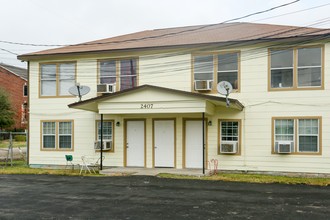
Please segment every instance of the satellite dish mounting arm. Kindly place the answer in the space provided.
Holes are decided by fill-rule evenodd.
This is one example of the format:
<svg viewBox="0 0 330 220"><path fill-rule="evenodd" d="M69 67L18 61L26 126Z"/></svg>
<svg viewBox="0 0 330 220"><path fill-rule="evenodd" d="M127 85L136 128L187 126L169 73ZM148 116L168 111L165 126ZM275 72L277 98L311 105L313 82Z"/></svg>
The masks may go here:
<svg viewBox="0 0 330 220"><path fill-rule="evenodd" d="M217 90L219 94L220 92L220 94L225 96L226 98L226 107L229 107L230 105L230 101L228 97L230 93L231 93L233 88L231 84L229 82L225 81L222 81L217 84Z"/></svg>
<svg viewBox="0 0 330 220"><path fill-rule="evenodd" d="M226 107L229 107L230 103L230 102L228 97L230 93L229 89L230 90L229 86L225 86L226 92L227 90L226 99Z"/></svg>
<svg viewBox="0 0 330 220"><path fill-rule="evenodd" d="M79 101L81 101L82 96L80 90L81 88L79 83L76 84L78 93Z"/></svg>

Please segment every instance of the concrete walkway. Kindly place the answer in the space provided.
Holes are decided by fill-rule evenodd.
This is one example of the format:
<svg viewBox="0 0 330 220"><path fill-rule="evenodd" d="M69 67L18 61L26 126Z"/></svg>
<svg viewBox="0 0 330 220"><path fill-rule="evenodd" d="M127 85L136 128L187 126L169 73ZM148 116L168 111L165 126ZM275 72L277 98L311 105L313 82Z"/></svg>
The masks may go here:
<svg viewBox="0 0 330 220"><path fill-rule="evenodd" d="M161 173L165 173L181 175L200 176L204 176L203 171L202 169L185 169L165 168L134 168L120 167L117 167L113 168L105 168L99 172L102 174L111 176L122 175L136 175L151 176L155 176ZM205 175L209 175L209 171L205 170Z"/></svg>
<svg viewBox="0 0 330 220"><path fill-rule="evenodd" d="M26 156L26 147L21 147L21 149L17 148L18 147L13 147L13 159L21 159L21 158ZM8 148L0 148L0 161L6 159L8 154ZM10 158L10 155L9 156Z"/></svg>

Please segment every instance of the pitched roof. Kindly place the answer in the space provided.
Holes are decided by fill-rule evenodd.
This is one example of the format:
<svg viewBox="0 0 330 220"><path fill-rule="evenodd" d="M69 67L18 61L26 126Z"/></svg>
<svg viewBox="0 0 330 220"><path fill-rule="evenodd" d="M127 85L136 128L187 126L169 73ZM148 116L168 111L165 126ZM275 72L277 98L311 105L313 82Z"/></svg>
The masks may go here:
<svg viewBox="0 0 330 220"><path fill-rule="evenodd" d="M17 57L20 59L27 60L31 57L41 55L53 55L73 53L79 53L135 49L155 48L160 47L181 46L216 43L232 42L258 40L264 40L288 38L303 36L307 37L328 34L330 33L330 29L323 29L302 27L251 23L250 23L224 23L209 25L205 25L182 27L161 29L149 30L100 40L57 48L21 55Z"/></svg>
<svg viewBox="0 0 330 220"><path fill-rule="evenodd" d="M28 75L27 70L28 69L17 67L18 66L7 65L9 64L0 63L0 67L1 67L16 75L17 75L22 78L26 80L27 80Z"/></svg>

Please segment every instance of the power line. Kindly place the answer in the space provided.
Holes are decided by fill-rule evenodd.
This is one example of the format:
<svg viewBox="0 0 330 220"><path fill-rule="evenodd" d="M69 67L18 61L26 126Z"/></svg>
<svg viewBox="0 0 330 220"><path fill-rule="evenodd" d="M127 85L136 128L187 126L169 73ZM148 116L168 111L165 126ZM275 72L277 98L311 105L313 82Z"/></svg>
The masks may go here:
<svg viewBox="0 0 330 220"><path fill-rule="evenodd" d="M188 60L183 60L166 62L162 62L158 61L157 63L143 65L139 64L139 68L143 69L145 71L152 71L153 69L157 69L157 73L147 73L153 75L159 73L159 74L172 71L178 71L185 70L190 67L190 59ZM267 39L261 42L265 43L268 42L272 42L272 44L265 46L257 47L243 51L246 53L253 52L252 55L245 56L243 60L241 57L241 61L245 61L262 57L269 55L261 50L265 48L284 46L282 42L272 41L274 40L268 37L275 36L279 34L288 33L288 32L306 28L307 27L297 27L287 31L277 32L273 33L263 36L259 39ZM312 39L308 39L303 41L294 42L290 43L292 45L285 45L289 47L295 46L322 40L327 38L330 36L328 34L316 36ZM162 56L164 55L148 56L148 59L144 58L142 59L146 60L150 60L165 57L173 56L188 55L191 51L182 51L175 53L171 53L168 55ZM95 61L85 61L79 65L80 67L84 67L84 71L88 71L89 66L89 62L97 64ZM304 34L297 36L300 37L313 33L314 34L323 30L310 30ZM217 49L217 45L210 46L201 48L203 49L211 50ZM231 43L225 46L228 48L238 47L236 46L240 43ZM97 67L94 65L90 65L90 70L95 71ZM90 75L84 75L80 77L94 76L94 74ZM221 50L226 50L226 47L221 46ZM164 70L159 70L159 68L167 68ZM247 46L242 44L241 47Z"/></svg>
<svg viewBox="0 0 330 220"><path fill-rule="evenodd" d="M0 48L0 50L4 51L13 55L18 56L19 54L13 52L6 49Z"/></svg>
<svg viewBox="0 0 330 220"><path fill-rule="evenodd" d="M190 32L198 31L207 28L219 25L220 24L226 24L226 23L235 21L250 17L252 16L261 14L269 12L286 6L291 5L300 1L301 0L296 0L291 2L283 4L264 10L252 13L247 15L232 19L227 20L219 23L207 25L205 25L190 29L181 31L163 34L158 35L154 36L150 36L139 38L135 38L126 40L122 40L109 42L100 42L96 43L96 42L77 44L45 44L25 43L17 42L0 40L0 43L12 44L24 46L32 46L49 47L70 46L94 45L109 44L114 44L128 42L140 41L148 39L153 39L171 36L177 35Z"/></svg>

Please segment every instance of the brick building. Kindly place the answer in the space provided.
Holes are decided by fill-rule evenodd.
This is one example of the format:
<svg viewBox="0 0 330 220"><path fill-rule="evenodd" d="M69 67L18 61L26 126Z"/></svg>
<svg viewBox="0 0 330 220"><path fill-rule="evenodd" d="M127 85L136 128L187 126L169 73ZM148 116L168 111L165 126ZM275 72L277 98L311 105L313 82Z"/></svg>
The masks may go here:
<svg viewBox="0 0 330 220"><path fill-rule="evenodd" d="M12 128L13 130L22 129L26 129L27 127L28 111L27 106L28 108L28 99L27 76L27 71L26 69L13 66L1 63L0 64L0 88L8 92L9 98L11 102L12 107L15 112L14 119L15 119L15 123Z"/></svg>

